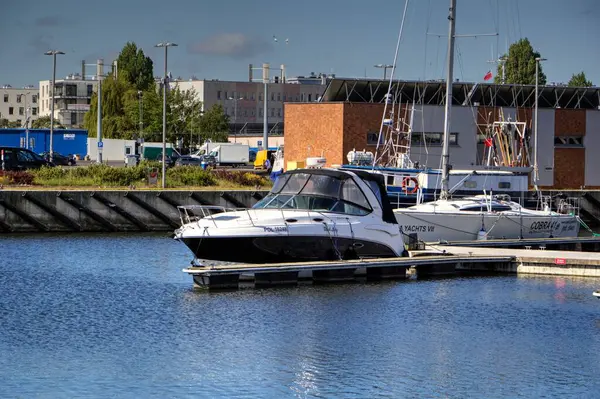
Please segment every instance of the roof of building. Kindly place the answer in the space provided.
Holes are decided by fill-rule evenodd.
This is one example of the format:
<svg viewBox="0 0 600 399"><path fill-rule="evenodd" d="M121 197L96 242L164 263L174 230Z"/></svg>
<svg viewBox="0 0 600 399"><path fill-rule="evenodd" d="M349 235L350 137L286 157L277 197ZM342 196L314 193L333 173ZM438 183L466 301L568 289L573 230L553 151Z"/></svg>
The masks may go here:
<svg viewBox="0 0 600 399"><path fill-rule="evenodd" d="M321 102L347 102L384 103L388 91L395 97L395 102L408 103L415 103L421 105L443 105L445 101L445 81L408 81L398 80L392 81L392 86L389 91L390 80L377 79L352 79L336 78L329 81ZM464 82L454 82L452 89L453 105L477 106L528 107L533 107L535 103L535 85L496 84ZM538 107L543 108L567 108L600 109L600 87L585 87L581 88L562 86L538 86L539 98Z"/></svg>

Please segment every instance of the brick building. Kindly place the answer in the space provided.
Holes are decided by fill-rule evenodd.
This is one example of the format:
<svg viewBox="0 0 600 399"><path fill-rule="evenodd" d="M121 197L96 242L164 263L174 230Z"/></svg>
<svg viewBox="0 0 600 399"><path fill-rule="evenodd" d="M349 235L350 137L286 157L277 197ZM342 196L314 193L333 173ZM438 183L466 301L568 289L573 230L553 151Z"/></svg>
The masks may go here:
<svg viewBox="0 0 600 399"><path fill-rule="evenodd" d="M320 103L285 103L285 161L296 161L315 156L326 156L328 166L347 163L346 154L353 149L375 152L385 104L384 100L389 82L379 81L334 79L329 84ZM600 145L600 88L573 88L558 86L539 87L538 120L538 158L540 185L544 188L561 189L600 188L600 157L593 156ZM455 169L466 169L485 163L482 128L498 119L501 113L513 121L527 122L528 133L533 137L534 103L535 87L531 86L455 83L453 87L453 104L451 116L450 162ZM409 154L412 160L433 168L440 166L444 120L444 102L445 84L438 82L416 82L396 81L391 92L396 94L402 108L397 111L412 128L413 136ZM530 146L531 152L534 141L531 137Z"/></svg>

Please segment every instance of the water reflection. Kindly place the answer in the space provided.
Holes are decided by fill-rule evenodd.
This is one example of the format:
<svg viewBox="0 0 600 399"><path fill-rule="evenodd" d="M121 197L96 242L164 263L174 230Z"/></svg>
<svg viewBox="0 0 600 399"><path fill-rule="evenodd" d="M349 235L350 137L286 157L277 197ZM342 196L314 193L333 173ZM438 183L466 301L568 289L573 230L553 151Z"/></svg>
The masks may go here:
<svg viewBox="0 0 600 399"><path fill-rule="evenodd" d="M192 280L180 270L192 259L185 247L163 235L93 235L1 237L0 275L0 397L292 397L303 398L330 397L356 398L403 397L591 397L600 390L597 374L600 364L600 302L590 294L600 287L600 280L563 277L482 276L367 284L317 286L210 293L192 288Z"/></svg>

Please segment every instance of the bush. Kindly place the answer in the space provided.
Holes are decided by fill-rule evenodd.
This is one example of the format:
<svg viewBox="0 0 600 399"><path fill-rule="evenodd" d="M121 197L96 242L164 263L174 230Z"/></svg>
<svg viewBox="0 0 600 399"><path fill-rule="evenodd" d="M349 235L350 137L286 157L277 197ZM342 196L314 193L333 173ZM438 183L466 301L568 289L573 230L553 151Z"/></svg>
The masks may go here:
<svg viewBox="0 0 600 399"><path fill-rule="evenodd" d="M244 186L265 186L270 184L269 180L263 177L250 172L234 171L218 169L212 172L217 178Z"/></svg>
<svg viewBox="0 0 600 399"><path fill-rule="evenodd" d="M196 166L191 166L179 166L171 168L167 170L167 180L170 186L186 185L193 186L206 186L215 185L217 182L215 176L208 171L202 169Z"/></svg>
<svg viewBox="0 0 600 399"><path fill-rule="evenodd" d="M34 176L31 172L27 171L0 171L0 181L2 184L19 185L29 185L33 184Z"/></svg>

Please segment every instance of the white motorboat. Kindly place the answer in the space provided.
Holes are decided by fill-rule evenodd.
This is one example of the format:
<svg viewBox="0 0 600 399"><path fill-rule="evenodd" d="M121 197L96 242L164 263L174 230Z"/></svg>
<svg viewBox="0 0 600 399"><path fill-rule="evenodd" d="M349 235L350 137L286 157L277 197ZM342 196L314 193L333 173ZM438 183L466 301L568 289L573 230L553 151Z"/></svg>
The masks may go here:
<svg viewBox="0 0 600 399"><path fill-rule="evenodd" d="M488 239L549 238L568 237L576 237L579 232L580 223L576 215L556 212L548 209L544 210L534 210L525 208L504 196L479 195L460 199L439 200L416 205L408 208L393 210L404 234L416 233L419 240L426 242L461 241Z"/></svg>
<svg viewBox="0 0 600 399"><path fill-rule="evenodd" d="M596 291L593 292L593 296L598 297L596 298L600 299L600 290Z"/></svg>
<svg viewBox="0 0 600 399"><path fill-rule="evenodd" d="M179 206L182 225L175 233L175 238L187 245L199 261L208 260L230 262L259 263L299 262L304 261L391 257L403 256L405 252L403 237L386 194L383 176L363 171L351 171L331 169L301 169L286 172L280 175L269 194L249 209L239 210L218 209L219 213L213 213L216 207L196 206Z"/></svg>

